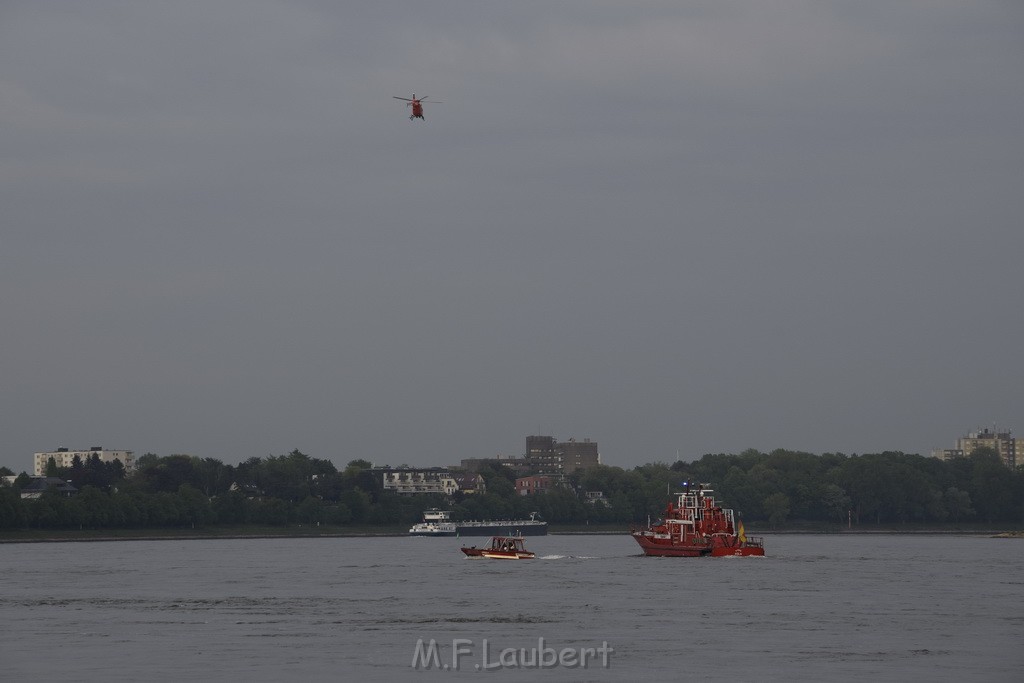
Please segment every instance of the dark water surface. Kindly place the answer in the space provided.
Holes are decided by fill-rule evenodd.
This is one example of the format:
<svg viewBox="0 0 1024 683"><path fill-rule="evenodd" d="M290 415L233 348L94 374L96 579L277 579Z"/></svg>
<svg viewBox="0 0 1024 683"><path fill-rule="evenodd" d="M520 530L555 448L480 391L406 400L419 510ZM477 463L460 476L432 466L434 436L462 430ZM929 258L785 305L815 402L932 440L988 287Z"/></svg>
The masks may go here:
<svg viewBox="0 0 1024 683"><path fill-rule="evenodd" d="M457 547L485 539L367 538L97 542L0 545L0 668L4 680L138 681L299 680L328 681L454 680L899 681L1019 681L1024 677L1024 540L965 536L772 535L766 538L767 558L645 558L628 536L551 536L527 539L540 560L519 562L464 559ZM416 656L418 641L427 655L433 638L438 659ZM613 650L605 663L597 650L605 643Z"/></svg>

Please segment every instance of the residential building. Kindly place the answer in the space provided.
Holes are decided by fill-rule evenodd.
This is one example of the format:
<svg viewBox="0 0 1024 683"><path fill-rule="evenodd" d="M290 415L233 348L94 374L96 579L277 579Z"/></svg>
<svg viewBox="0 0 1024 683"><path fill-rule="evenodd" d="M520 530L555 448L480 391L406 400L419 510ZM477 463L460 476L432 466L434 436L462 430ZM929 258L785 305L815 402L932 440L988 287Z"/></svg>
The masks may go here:
<svg viewBox="0 0 1024 683"><path fill-rule="evenodd" d="M465 494L481 494L486 492L486 484L482 475L469 472L456 472L451 475L458 488L458 490Z"/></svg>
<svg viewBox="0 0 1024 683"><path fill-rule="evenodd" d="M383 491L392 491L404 495L427 494L453 495L459 488L451 472L446 468L437 467L424 469L402 468L383 468L375 470L382 475Z"/></svg>
<svg viewBox="0 0 1024 683"><path fill-rule="evenodd" d="M533 473L551 475L568 475L580 470L600 464L600 459L597 442L585 438L582 442L572 438L565 442L557 442L555 438L550 436L527 436L525 459Z"/></svg>
<svg viewBox="0 0 1024 683"><path fill-rule="evenodd" d="M529 465L524 457L511 457L499 455L493 458L471 458L461 460L459 468L471 472L479 472L482 467L488 466L498 470L503 467L517 475L529 474Z"/></svg>
<svg viewBox="0 0 1024 683"><path fill-rule="evenodd" d="M521 496L534 495L541 493L545 493L556 485L556 480L550 476L542 475L535 475L517 478L515 482L515 490L516 494Z"/></svg>
<svg viewBox="0 0 1024 683"><path fill-rule="evenodd" d="M78 489L69 482L63 480L57 477L50 477L37 476L29 478L30 480L25 486L21 488L20 495L21 499L35 499L39 498L48 490L52 489L61 495L66 497L77 493Z"/></svg>
<svg viewBox="0 0 1024 683"><path fill-rule="evenodd" d="M565 475L600 464L600 458L597 443L587 439L580 441L571 438L566 442L558 444L562 452L563 463L565 470Z"/></svg>
<svg viewBox="0 0 1024 683"><path fill-rule="evenodd" d="M532 471L541 474L564 474L561 455L555 438L551 436L527 436L525 458Z"/></svg>
<svg viewBox="0 0 1024 683"><path fill-rule="evenodd" d="M990 430L986 428L980 431L970 433L957 439L953 449L937 449L932 451L932 456L944 460L968 456L977 448L989 448L996 452L1007 467L1014 468L1018 464L1017 453L1020 452L1024 453L1024 439L1013 437L1010 429L1000 433L994 428Z"/></svg>
<svg viewBox="0 0 1024 683"><path fill-rule="evenodd" d="M125 450L108 450L98 445L87 450L73 450L61 447L52 452L38 452L34 454L34 476L41 476L45 475L48 462L52 458L58 468L68 468L72 467L76 455L83 464L94 455L99 457L100 462L111 463L119 459L127 475L134 471L135 463L133 452Z"/></svg>
<svg viewBox="0 0 1024 683"><path fill-rule="evenodd" d="M538 475L565 476L577 471L600 464L600 458L597 442L586 439L579 441L573 438L561 443L551 436L526 436L526 453L521 457L470 458L461 460L460 468L472 472L477 472L483 467L504 468L517 476Z"/></svg>

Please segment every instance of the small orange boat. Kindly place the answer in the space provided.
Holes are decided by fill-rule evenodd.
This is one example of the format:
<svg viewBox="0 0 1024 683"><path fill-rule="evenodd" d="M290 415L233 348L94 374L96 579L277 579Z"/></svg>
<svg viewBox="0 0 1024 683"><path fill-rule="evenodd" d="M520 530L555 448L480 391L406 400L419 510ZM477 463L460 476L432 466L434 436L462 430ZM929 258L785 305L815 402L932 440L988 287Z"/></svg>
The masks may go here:
<svg viewBox="0 0 1024 683"><path fill-rule="evenodd" d="M536 554L525 549L524 538L520 536L492 536L490 545L482 548L473 547L462 547L461 551L469 558L507 559L515 560L522 559L534 559Z"/></svg>

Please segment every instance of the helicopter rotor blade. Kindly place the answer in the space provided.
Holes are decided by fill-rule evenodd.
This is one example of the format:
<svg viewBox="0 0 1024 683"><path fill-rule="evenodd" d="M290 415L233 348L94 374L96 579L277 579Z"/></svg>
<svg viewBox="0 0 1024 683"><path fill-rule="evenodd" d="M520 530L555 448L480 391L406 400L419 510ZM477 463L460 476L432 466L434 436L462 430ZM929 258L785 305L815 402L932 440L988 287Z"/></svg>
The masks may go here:
<svg viewBox="0 0 1024 683"><path fill-rule="evenodd" d="M397 99L409 102L413 100L409 100L411 99L395 96L392 97L395 99Z"/></svg>

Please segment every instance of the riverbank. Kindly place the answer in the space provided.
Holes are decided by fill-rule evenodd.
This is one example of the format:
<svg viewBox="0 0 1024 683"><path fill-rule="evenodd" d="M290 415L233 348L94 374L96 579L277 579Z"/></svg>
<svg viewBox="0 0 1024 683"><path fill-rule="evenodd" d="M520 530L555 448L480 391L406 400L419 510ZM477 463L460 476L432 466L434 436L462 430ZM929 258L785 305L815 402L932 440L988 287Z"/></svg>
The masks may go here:
<svg viewBox="0 0 1024 683"><path fill-rule="evenodd" d="M299 526L271 527L257 526L215 527L152 529L21 530L0 532L0 543L71 542L158 540L204 540L288 538L376 537L388 537L407 536L407 527L364 526L360 527L324 526L319 527Z"/></svg>
<svg viewBox="0 0 1024 683"><path fill-rule="evenodd" d="M79 542L182 540L217 540L240 539L380 537L408 537L408 527L404 526L258 526L254 526L151 529L9 530L0 532L0 543ZM821 527L789 527L775 530L747 528L748 534L756 536L798 534L868 535L891 534L938 535L973 535L1003 538L1024 538L1024 530L965 525L953 527L894 526L890 527L855 528ZM548 533L552 535L607 535L628 534L629 528L624 525L551 525Z"/></svg>

